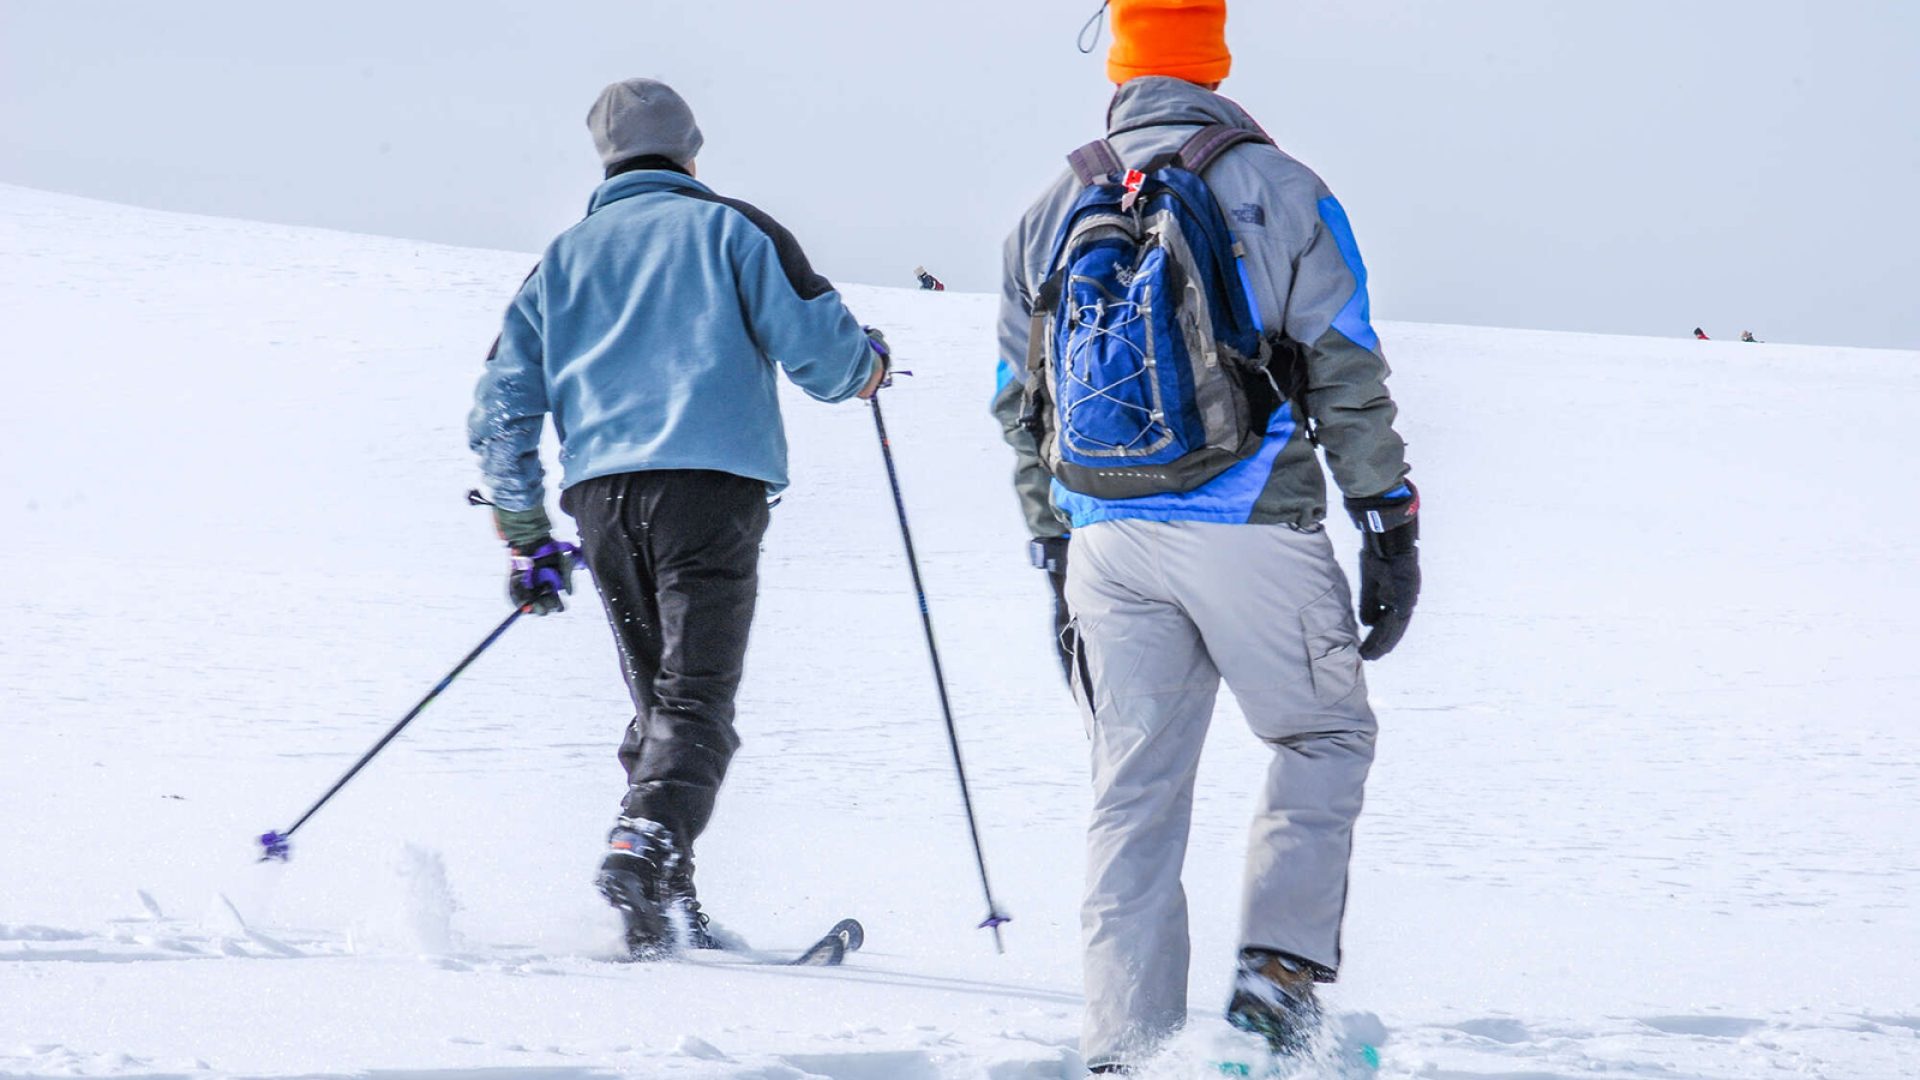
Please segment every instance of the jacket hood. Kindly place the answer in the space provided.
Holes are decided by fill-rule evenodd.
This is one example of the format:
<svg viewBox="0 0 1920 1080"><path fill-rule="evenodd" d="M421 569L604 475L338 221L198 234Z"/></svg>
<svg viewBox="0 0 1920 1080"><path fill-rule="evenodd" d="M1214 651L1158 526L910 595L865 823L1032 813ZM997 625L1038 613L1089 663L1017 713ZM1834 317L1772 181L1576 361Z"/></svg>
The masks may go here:
<svg viewBox="0 0 1920 1080"><path fill-rule="evenodd" d="M1145 76L1130 80L1119 87L1110 103L1108 119L1109 136L1142 128L1166 125L1199 125L1222 124L1264 135L1264 131L1242 107L1232 100L1186 80L1163 76Z"/></svg>

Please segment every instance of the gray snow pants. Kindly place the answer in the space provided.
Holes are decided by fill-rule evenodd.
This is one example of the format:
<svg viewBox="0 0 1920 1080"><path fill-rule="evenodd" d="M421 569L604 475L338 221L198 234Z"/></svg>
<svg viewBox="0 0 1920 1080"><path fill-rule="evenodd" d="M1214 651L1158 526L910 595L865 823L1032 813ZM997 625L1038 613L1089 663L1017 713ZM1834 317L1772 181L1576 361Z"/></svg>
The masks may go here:
<svg viewBox="0 0 1920 1080"><path fill-rule="evenodd" d="M1088 877L1082 913L1087 1007L1081 1048L1089 1064L1135 1060L1186 1020L1189 953L1186 899L1181 882L1198 763L1222 677L1235 696L1251 727L1274 753L1250 833L1239 943L1284 951L1322 968L1326 979L1337 970L1353 828L1373 754L1376 725L1367 701L1348 586L1324 531L1301 532L1286 526L1119 520L1075 530L1066 591L1083 648L1078 691L1091 740L1094 803L1088 838Z"/></svg>

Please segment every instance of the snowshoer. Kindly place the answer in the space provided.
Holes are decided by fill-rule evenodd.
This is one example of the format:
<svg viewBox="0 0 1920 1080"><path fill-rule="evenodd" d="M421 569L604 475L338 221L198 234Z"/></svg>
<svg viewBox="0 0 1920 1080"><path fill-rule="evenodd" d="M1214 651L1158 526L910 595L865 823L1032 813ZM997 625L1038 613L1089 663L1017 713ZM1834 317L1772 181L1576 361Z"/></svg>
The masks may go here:
<svg viewBox="0 0 1920 1080"><path fill-rule="evenodd" d="M1352 840L1376 737L1361 664L1390 652L1405 630L1418 595L1417 506L1378 339L1370 322L1365 270L1345 211L1315 173L1277 148L1242 107L1214 92L1230 68L1223 0L1112 0L1108 137L1070 155L1071 166L1027 212L1006 242L995 413L1018 459L1014 482L1033 537L1065 553L1065 597L1078 633L1073 679L1091 744L1094 797L1084 901L1085 1059L1096 1072L1126 1072L1187 1017L1187 901L1180 882L1200 753L1222 678L1273 755L1251 832L1229 1020L1287 1054L1311 1041L1320 1021L1313 985L1336 977ZM1346 580L1322 523L1327 496L1316 446L1322 449L1362 537L1360 618L1372 631L1361 641Z"/></svg>
<svg viewBox="0 0 1920 1080"><path fill-rule="evenodd" d="M882 335L861 326L786 230L756 207L717 194L693 175L703 136L686 101L661 81L632 78L606 87L586 119L606 171L583 220L555 239L513 299L477 389L468 430L514 563L509 586L513 601L541 615L562 608L561 592L571 592L571 557L552 537L538 452L544 417L553 414L564 472L560 502L578 526L586 560L610 621L635 712L617 753L629 783L598 879L600 890L626 914L630 948L642 958L708 943L693 883L693 845L705 827L738 740L733 713L757 592L757 562L772 495L788 485L786 444L776 394L776 367L808 394L827 403L872 395L886 376Z"/></svg>
<svg viewBox="0 0 1920 1080"><path fill-rule="evenodd" d="M914 275L921 289L928 291L945 291L944 283L927 271L924 267L915 267Z"/></svg>
<svg viewBox="0 0 1920 1080"><path fill-rule="evenodd" d="M1696 327L1693 331L1693 336L1698 340L1710 340L1708 336L1701 327Z"/></svg>

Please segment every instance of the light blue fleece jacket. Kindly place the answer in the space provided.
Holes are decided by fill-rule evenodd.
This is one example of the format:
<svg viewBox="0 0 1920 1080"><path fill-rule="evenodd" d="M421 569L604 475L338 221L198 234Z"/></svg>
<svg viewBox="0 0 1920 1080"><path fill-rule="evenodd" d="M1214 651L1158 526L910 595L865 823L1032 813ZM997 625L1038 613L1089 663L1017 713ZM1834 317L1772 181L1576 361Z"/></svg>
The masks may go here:
<svg viewBox="0 0 1920 1080"><path fill-rule="evenodd" d="M719 196L690 177L663 168L614 175L595 191L584 220L555 239L516 295L478 384L468 432L494 502L508 511L542 506L545 492L538 450L544 416L551 412L559 439L563 488L594 477L643 470L708 469L763 480L774 493L788 484L786 440L776 394L775 365L808 394L826 402L846 400L864 387L877 361L866 334L827 281L814 272L789 233L757 208Z"/></svg>

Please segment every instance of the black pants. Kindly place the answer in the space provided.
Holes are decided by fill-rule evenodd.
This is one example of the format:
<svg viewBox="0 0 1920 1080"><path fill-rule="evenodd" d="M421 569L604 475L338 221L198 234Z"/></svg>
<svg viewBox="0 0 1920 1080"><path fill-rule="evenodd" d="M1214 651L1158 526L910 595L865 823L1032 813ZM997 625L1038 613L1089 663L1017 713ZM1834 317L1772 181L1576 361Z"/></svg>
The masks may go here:
<svg viewBox="0 0 1920 1080"><path fill-rule="evenodd" d="M566 490L560 503L577 523L586 557L612 626L635 711L617 755L630 780L622 813L666 826L684 854L707 825L730 760L738 746L734 700L739 685L756 598L759 549L769 518L764 482L724 473L694 470L664 470L618 474L584 481Z"/></svg>

